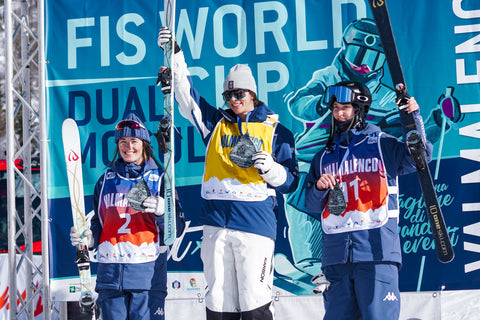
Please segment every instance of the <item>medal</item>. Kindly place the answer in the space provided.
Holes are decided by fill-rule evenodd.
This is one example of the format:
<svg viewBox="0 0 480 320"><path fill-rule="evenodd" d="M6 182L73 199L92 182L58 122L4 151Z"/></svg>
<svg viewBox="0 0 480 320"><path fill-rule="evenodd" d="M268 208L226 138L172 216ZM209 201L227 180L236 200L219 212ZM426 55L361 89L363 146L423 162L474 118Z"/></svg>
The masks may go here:
<svg viewBox="0 0 480 320"><path fill-rule="evenodd" d="M242 168L247 168L251 167L254 163L252 159L253 154L256 153L256 148L250 137L247 131L247 133L241 136L237 143L232 149L229 155L231 162Z"/></svg>
<svg viewBox="0 0 480 320"><path fill-rule="evenodd" d="M138 211L144 211L145 207L142 205L146 198L148 198L151 194L151 193L145 180L142 178L135 186L130 189L126 196L128 201L131 208Z"/></svg>
<svg viewBox="0 0 480 320"><path fill-rule="evenodd" d="M345 200L344 195L338 183L338 182L334 185L334 187L333 191L332 188L329 193L328 206L328 211L333 214L337 216L340 216L345 211L347 206Z"/></svg>
<svg viewBox="0 0 480 320"><path fill-rule="evenodd" d="M334 190L330 189L327 210L334 215L339 216L345 212L347 206L344 195L337 181L334 186ZM355 135L350 143L348 148L345 153L341 162L339 163L338 168L341 168L351 150L355 144L356 141L362 130L355 132Z"/></svg>

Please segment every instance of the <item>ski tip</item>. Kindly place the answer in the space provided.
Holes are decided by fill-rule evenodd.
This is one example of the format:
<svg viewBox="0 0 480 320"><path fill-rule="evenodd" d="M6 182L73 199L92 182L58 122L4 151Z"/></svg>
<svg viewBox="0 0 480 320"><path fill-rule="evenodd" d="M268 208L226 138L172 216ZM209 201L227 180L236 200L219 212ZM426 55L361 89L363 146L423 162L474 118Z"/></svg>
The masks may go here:
<svg viewBox="0 0 480 320"><path fill-rule="evenodd" d="M78 128L77 124L75 120L71 118L67 118L63 121L62 126L62 134L67 130L71 130L75 128Z"/></svg>
<svg viewBox="0 0 480 320"><path fill-rule="evenodd" d="M66 118L63 122L63 125L75 125L76 127L76 121L74 119L70 118Z"/></svg>
<svg viewBox="0 0 480 320"><path fill-rule="evenodd" d="M443 250L437 250L437 257L440 262L444 263L448 263L452 261L454 259L455 255L453 248L451 245L451 244L444 247L443 246Z"/></svg>
<svg viewBox="0 0 480 320"><path fill-rule="evenodd" d="M441 263L446 263L444 264L452 262L455 256L453 252L451 254L444 256L439 256L438 258Z"/></svg>

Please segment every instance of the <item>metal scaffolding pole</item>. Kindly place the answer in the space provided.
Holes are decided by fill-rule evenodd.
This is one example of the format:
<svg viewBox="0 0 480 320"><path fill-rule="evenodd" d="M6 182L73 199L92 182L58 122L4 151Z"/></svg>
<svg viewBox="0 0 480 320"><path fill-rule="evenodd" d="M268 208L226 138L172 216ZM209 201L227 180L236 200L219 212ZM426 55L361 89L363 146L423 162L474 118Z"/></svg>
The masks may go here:
<svg viewBox="0 0 480 320"><path fill-rule="evenodd" d="M14 161L14 141L15 137L14 122L13 87L13 30L12 15L9 13L12 12L12 0L6 0L4 8L5 24L6 50L5 83L6 122L7 159L7 208L8 230L8 252L10 300L10 319L17 319L16 307L17 284L15 236L16 228L15 188Z"/></svg>
<svg viewBox="0 0 480 320"><path fill-rule="evenodd" d="M52 308L52 304L50 292L50 279L49 258L50 254L49 249L49 218L47 184L47 154L48 146L47 133L46 94L45 90L46 86L46 81L45 66L46 61L45 54L45 0L37 0L38 20L38 62L39 60L38 72L39 86L40 90L39 94L40 136L40 159L41 169L40 174L41 206L40 204L41 213L42 255L42 266L43 276L42 274L43 289L42 296L44 299L43 305L44 309L44 319L51 319Z"/></svg>
<svg viewBox="0 0 480 320"><path fill-rule="evenodd" d="M48 255L49 257L48 238L48 218L46 170L47 152L45 97L44 10L44 0L31 1L21 0L17 1L5 0L4 10L6 47L5 82L7 161L8 263L9 268L10 306L9 319L34 319L36 300L42 299L44 319L50 319L52 310L50 296ZM33 259L34 223L41 224L42 259ZM40 184L35 184L32 180L32 155L40 150ZM22 269L25 273L25 291L20 293L17 275ZM23 194L23 209L19 210L19 203L15 200ZM23 169L15 167L16 159L22 159ZM32 17L39 23L34 25Z"/></svg>

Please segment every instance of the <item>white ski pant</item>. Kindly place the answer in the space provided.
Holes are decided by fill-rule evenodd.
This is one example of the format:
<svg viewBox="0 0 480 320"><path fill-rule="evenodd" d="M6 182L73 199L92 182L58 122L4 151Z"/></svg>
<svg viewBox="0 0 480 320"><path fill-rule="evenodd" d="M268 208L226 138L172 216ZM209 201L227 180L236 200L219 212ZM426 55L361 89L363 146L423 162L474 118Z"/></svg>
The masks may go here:
<svg viewBox="0 0 480 320"><path fill-rule="evenodd" d="M201 249L201 256L204 266L204 273L208 286L205 298L206 306L209 310L217 312L229 312L238 313L253 310L272 302L273 269L274 239L251 233L229 229L203 225L203 237ZM270 310L273 315L273 308L270 304Z"/></svg>

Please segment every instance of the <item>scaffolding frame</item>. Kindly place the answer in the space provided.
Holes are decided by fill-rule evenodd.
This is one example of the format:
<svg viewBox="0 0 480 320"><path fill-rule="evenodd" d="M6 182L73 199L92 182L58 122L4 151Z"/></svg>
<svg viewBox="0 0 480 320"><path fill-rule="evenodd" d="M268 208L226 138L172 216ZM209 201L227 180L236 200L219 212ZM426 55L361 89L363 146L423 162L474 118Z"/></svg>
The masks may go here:
<svg viewBox="0 0 480 320"><path fill-rule="evenodd" d="M51 319L52 305L50 294L48 233L49 227L47 193L47 150L48 144L46 130L45 83L44 20L44 0L4 0L5 39L5 85L7 160L8 259L10 288L9 301L10 306L9 315L10 320L19 318L34 319L35 301L37 297L42 299L44 319ZM33 231L32 226L35 219L41 219L42 260L40 265L36 265L33 258ZM40 173L40 188L36 188L32 182L32 156L34 145L39 147ZM26 271L25 285L26 289L25 295L18 291L17 274L22 266ZM24 212L18 212L16 206L16 194L23 189L24 196ZM22 159L24 168L21 172L15 165L15 159ZM17 136L14 123L21 123L21 135ZM40 206L36 208L31 207L34 199L40 199ZM19 237L26 241L23 250L18 244ZM42 283L33 282L37 275L41 275ZM16 184L16 177L21 183Z"/></svg>

